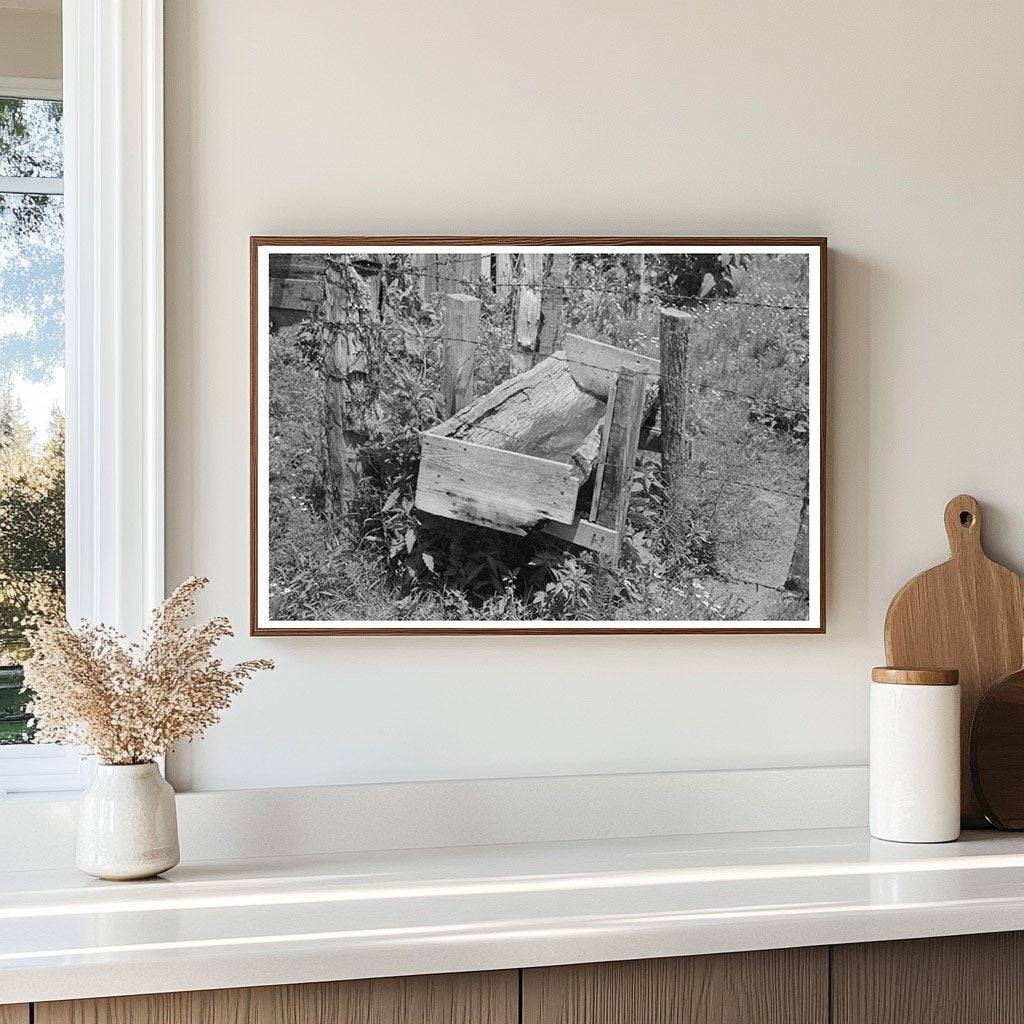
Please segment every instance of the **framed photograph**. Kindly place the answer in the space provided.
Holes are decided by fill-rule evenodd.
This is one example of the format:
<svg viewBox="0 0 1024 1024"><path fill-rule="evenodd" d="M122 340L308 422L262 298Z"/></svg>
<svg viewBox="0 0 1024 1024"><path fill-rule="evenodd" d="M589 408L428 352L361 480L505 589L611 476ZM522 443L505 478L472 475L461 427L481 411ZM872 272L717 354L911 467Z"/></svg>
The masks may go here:
<svg viewBox="0 0 1024 1024"><path fill-rule="evenodd" d="M824 514L826 240L821 238L257 237L251 238L251 629L253 634L825 632Z"/></svg>

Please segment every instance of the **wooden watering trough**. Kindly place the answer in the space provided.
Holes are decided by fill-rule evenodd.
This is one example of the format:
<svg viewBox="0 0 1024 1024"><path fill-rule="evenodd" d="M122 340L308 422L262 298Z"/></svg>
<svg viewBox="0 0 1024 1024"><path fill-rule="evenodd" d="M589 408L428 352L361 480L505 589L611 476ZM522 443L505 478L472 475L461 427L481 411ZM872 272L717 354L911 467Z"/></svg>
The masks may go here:
<svg viewBox="0 0 1024 1024"><path fill-rule="evenodd" d="M519 536L537 528L616 560L628 506L630 481L643 423L652 414L657 397L660 363L656 359L569 333L563 350L548 356L531 369L505 381L439 425L421 434L421 455L415 503L423 511ZM580 489L594 477L593 497L586 507L580 508Z"/></svg>

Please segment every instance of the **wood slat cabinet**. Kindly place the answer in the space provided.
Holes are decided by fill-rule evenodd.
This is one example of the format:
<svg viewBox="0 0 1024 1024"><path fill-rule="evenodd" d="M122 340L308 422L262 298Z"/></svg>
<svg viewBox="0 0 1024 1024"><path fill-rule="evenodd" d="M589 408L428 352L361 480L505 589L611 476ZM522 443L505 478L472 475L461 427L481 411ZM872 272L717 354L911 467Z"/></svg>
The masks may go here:
<svg viewBox="0 0 1024 1024"><path fill-rule="evenodd" d="M535 969L522 972L522 1024L737 1024L823 1024L828 1018L828 948L815 947Z"/></svg>
<svg viewBox="0 0 1024 1024"><path fill-rule="evenodd" d="M358 981L218 990L43 1003L35 1004L34 1024L518 1024L518 971L493 972L392 978Z"/></svg>
<svg viewBox="0 0 1024 1024"><path fill-rule="evenodd" d="M0 1006L0 1024L142 1024L696 1024L1024 1024L1024 932L791 949L502 971L37 1003L32 1016L24 1005Z"/></svg>
<svg viewBox="0 0 1024 1024"><path fill-rule="evenodd" d="M1013 932L834 946L831 957L832 1024L1022 1024L1024 1020L1024 933Z"/></svg>

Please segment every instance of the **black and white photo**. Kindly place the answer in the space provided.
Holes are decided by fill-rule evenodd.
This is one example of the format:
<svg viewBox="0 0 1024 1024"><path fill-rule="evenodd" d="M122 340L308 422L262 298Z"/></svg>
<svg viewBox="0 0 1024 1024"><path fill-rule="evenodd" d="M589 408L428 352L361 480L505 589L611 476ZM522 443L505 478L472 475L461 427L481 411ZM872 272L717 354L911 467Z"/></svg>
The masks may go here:
<svg viewBox="0 0 1024 1024"><path fill-rule="evenodd" d="M252 239L253 632L822 630L823 285L825 248L823 240L468 239Z"/></svg>

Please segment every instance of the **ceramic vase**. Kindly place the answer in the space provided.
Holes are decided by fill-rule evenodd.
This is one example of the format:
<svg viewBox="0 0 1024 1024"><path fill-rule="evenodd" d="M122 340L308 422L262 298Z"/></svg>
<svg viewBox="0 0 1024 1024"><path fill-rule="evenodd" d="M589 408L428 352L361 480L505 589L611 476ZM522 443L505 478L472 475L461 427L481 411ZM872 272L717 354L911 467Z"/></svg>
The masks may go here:
<svg viewBox="0 0 1024 1024"><path fill-rule="evenodd" d="M174 791L162 776L156 764L151 762L137 765L98 765L92 783L81 798L76 855L76 865L82 871L98 878L114 880L128 880L152 877L175 866L180 861Z"/></svg>

